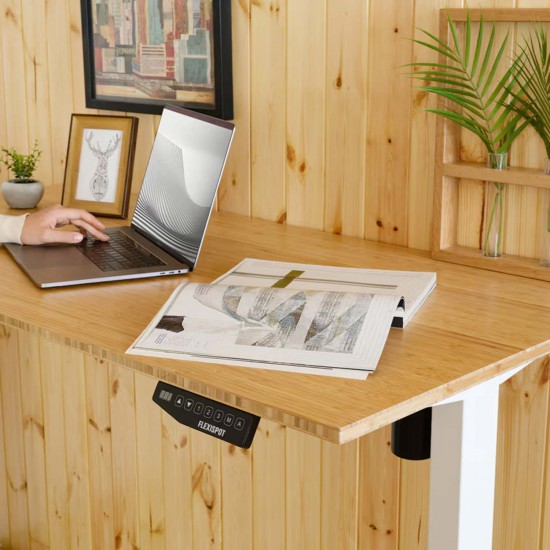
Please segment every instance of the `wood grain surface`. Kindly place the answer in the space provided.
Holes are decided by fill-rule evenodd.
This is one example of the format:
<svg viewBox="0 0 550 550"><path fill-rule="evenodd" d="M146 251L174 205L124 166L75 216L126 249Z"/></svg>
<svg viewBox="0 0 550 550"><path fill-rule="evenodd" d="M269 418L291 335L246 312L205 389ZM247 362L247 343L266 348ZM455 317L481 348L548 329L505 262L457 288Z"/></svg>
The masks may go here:
<svg viewBox="0 0 550 550"><path fill-rule="evenodd" d="M57 342L144 373L335 442L349 441L525 362L544 356L550 349L549 333L550 319L548 284L544 282L443 263L431 259L424 253L377 243L223 213L213 215L197 270L185 277L173 277L46 290L37 289L4 251L0 251L0 278L10 281L0 297L0 322L47 337ZM365 381L357 381L268 371L257 369L125 355L125 351L150 321L178 283L185 281L211 281L245 257L381 269L432 271L437 272L437 287L404 330L392 329L376 372Z"/></svg>

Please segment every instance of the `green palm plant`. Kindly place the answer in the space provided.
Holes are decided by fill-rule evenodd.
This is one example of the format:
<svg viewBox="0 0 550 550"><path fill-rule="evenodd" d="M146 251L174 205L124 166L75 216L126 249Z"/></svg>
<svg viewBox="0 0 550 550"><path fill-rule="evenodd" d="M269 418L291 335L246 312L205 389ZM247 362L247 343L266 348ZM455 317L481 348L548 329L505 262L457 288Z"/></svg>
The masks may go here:
<svg viewBox="0 0 550 550"><path fill-rule="evenodd" d="M519 53L511 69L512 83L508 87L509 95L513 100L508 106L511 110L519 115L533 128L543 141L546 150L547 158L550 158L550 53L546 33L541 26L538 26L524 38L524 43L520 47Z"/></svg>
<svg viewBox="0 0 550 550"><path fill-rule="evenodd" d="M506 153L511 144L527 124L519 114L509 107L510 84L512 80L512 66L499 77L499 69L505 55L510 32L498 44L496 34L496 24L492 24L487 42L484 41L485 31L485 22L481 17L476 39L473 35L469 13L465 25L464 45L461 43L456 25L449 14L448 21L452 39L448 44L429 32L419 29L428 40L413 39L414 42L438 53L440 58L438 63L415 62L407 66L414 68L413 78L430 83L419 88L425 92L435 94L453 103L460 108L460 112L444 107L426 110L446 118L470 131L480 138L490 154Z"/></svg>
<svg viewBox="0 0 550 550"><path fill-rule="evenodd" d="M509 30L500 42L497 38L497 30L494 21L487 34L485 22L481 16L476 38L468 12L464 29L464 39L462 44L455 22L449 14L448 21L451 38L449 43L424 30L419 30L425 35L425 39L413 39L414 43L439 53L438 63L415 62L407 66L413 67L412 77L429 83L421 86L421 90L447 100L441 107L426 110L449 120L478 136L489 152L489 167L502 168L502 154L507 153L512 143L528 124L519 113L510 108L510 85L513 79L511 66L502 73L501 66L505 58L509 36ZM488 256L497 256L501 254L504 219L504 184L496 182L494 186L494 198L487 202L485 238L483 244L483 253ZM449 103L453 103L455 108L450 108Z"/></svg>
<svg viewBox="0 0 550 550"><path fill-rule="evenodd" d="M512 67L512 84L508 89L513 100L508 107L520 116L532 127L542 140L546 151L547 159L550 159L550 54L546 32L541 25L537 25L524 40L520 47L518 56ZM546 217L546 231L550 233L550 205Z"/></svg>

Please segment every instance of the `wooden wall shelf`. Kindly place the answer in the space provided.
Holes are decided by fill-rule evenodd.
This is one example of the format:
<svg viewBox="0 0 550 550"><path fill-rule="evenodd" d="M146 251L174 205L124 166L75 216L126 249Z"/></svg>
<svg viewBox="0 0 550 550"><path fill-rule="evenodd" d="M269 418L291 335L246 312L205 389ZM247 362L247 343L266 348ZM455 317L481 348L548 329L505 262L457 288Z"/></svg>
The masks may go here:
<svg viewBox="0 0 550 550"><path fill-rule="evenodd" d="M493 258L484 257L479 249L462 246L458 243L459 195L459 185L461 180L477 181L481 182L490 181L545 190L550 190L550 175L545 175L541 169L510 167L504 170L492 169L481 163L460 161L461 141L461 128L442 117L437 118L434 199L434 220L432 246L432 257L444 261L543 280L550 281L550 268L540 267L538 259L509 255ZM498 23L529 23L535 21L550 22L550 9L477 9L469 11L472 21L478 21L482 15L485 21L494 21ZM440 40L449 42L448 14L457 22L466 21L467 9L442 9L440 13ZM439 109L445 106L444 100L439 98ZM472 205L472 215L479 211Z"/></svg>
<svg viewBox="0 0 550 550"><path fill-rule="evenodd" d="M491 181L509 184L550 189L550 175L543 174L540 169L535 169L511 167L504 170L496 170L482 165L478 163L466 162L461 162L457 163L447 163L443 165L443 176L476 180Z"/></svg>
<svg viewBox="0 0 550 550"><path fill-rule="evenodd" d="M432 250L432 257L436 259L490 270L524 276L542 280L550 281L550 268L540 267L538 259L526 258L506 254L498 258L489 258L482 255L480 250L458 245L456 241L456 227L458 186L460 179L487 181L497 181L502 183L546 189L550 189L550 176L542 174L540 170L517 168L511 168L504 170L495 170L476 163L441 163L440 168L435 171L439 174L436 182L434 220L434 236Z"/></svg>
<svg viewBox="0 0 550 550"><path fill-rule="evenodd" d="M472 248L455 245L432 252L432 257L436 259L469 266L500 272L518 275L546 281L550 281L550 268L546 268L539 265L538 259L524 258L512 255L505 254L498 258L489 258L482 255L480 251Z"/></svg>

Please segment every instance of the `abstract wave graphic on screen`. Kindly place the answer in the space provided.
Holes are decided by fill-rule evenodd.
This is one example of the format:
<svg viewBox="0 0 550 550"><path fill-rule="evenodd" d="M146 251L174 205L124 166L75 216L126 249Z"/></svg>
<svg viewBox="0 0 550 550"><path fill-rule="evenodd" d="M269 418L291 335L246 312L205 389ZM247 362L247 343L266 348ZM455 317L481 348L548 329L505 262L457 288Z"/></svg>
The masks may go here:
<svg viewBox="0 0 550 550"><path fill-rule="evenodd" d="M200 205L195 202L189 187L194 183L186 180L186 171L181 148L167 137L161 133L159 129L153 148L132 222L138 228L153 236L161 244L178 255L183 256L194 264L197 257L216 191L216 185L213 189L212 200L209 206Z"/></svg>

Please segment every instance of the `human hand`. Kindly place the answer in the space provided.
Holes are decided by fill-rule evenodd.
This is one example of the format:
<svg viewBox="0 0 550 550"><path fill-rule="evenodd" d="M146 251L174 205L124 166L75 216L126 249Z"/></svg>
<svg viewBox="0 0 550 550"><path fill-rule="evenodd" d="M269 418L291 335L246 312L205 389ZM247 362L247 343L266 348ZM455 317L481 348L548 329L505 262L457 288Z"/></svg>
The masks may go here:
<svg viewBox="0 0 550 550"><path fill-rule="evenodd" d="M56 205L30 214L26 217L21 234L21 243L29 245L37 245L51 243L80 243L88 232L95 238L102 241L106 241L110 238L102 231L106 228L100 221L87 211L81 209L67 208L60 205ZM70 224L76 226L80 231L59 231L55 229Z"/></svg>

